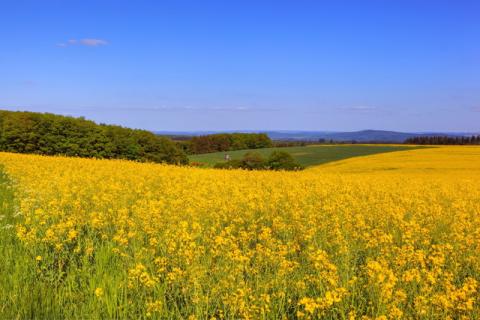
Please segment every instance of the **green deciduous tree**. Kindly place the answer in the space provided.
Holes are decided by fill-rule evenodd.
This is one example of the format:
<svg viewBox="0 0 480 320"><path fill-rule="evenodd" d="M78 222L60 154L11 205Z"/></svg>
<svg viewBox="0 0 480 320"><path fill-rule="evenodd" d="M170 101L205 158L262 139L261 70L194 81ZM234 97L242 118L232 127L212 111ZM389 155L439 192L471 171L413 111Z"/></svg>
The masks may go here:
<svg viewBox="0 0 480 320"><path fill-rule="evenodd" d="M59 155L102 158L110 159L115 158L139 161L162 162L174 164L185 164L189 161L185 153L171 140L144 130L137 130L111 125L99 124L80 118L68 117L45 113L0 111L0 151L41 154L46 155Z"/></svg>

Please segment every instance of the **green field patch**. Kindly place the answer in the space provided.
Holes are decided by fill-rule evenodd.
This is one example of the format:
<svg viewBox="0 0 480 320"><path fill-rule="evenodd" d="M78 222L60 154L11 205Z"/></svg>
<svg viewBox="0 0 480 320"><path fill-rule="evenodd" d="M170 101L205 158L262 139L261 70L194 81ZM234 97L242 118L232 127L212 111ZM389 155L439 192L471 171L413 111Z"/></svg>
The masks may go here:
<svg viewBox="0 0 480 320"><path fill-rule="evenodd" d="M257 152L265 158L269 156L271 152L278 150L289 152L300 164L307 167L359 156L363 156L381 153L414 149L419 147L396 145L311 145L309 146L255 149L219 152L189 156L191 164L199 164L207 167L211 167L220 162L225 162L225 155L229 155L231 159L241 159L247 152Z"/></svg>

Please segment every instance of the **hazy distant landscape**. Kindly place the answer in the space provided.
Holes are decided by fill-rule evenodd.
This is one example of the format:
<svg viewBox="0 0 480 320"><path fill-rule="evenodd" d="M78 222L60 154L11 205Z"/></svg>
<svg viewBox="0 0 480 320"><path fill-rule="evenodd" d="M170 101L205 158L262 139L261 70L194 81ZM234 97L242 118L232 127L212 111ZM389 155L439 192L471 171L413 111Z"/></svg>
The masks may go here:
<svg viewBox="0 0 480 320"><path fill-rule="evenodd" d="M226 132L262 132L267 134L272 140L283 140L306 141L330 140L342 142L344 141L373 142L402 143L409 138L421 136L445 136L456 137L477 135L480 133L472 132L401 132L378 130L366 130L350 132L303 131L261 131L263 130L253 131L246 130L244 131L223 131ZM178 132L156 131L154 132L160 135L173 136L195 136L219 133L215 131L189 132Z"/></svg>

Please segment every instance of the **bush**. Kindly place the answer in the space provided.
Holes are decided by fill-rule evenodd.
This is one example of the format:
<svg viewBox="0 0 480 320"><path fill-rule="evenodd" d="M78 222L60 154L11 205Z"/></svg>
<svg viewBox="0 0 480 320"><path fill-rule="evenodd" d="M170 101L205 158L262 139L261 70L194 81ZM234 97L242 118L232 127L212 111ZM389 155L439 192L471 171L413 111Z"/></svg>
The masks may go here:
<svg viewBox="0 0 480 320"><path fill-rule="evenodd" d="M297 170L302 169L302 166L294 159L292 155L287 152L283 151L275 151L270 154L270 155L267 162L267 166L272 170Z"/></svg>
<svg viewBox="0 0 480 320"><path fill-rule="evenodd" d="M214 168L221 169L238 169L240 168L250 170L288 170L290 171L303 169L303 166L298 163L290 154L284 151L273 151L269 157L266 161L259 153L255 152L249 152L243 156L242 160L231 160L226 162L222 162L215 164Z"/></svg>
<svg viewBox="0 0 480 320"><path fill-rule="evenodd" d="M247 153L246 153L241 161L242 165L242 167L246 169L253 170L265 169L266 165L266 161L265 160L259 153L255 152L249 152Z"/></svg>

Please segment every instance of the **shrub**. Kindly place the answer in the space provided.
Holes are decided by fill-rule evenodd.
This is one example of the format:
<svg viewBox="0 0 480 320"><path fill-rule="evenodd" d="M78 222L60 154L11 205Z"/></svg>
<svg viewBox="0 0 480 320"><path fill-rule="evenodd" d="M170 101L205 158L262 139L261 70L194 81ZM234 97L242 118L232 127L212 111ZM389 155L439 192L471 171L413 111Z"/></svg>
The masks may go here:
<svg viewBox="0 0 480 320"><path fill-rule="evenodd" d="M265 169L266 165L266 161L265 160L259 153L255 152L249 152L247 153L246 153L241 161L242 165L242 167L246 169L253 170Z"/></svg>
<svg viewBox="0 0 480 320"><path fill-rule="evenodd" d="M292 155L287 152L283 151L275 151L270 154L270 155L267 162L267 166L272 170L297 170L302 169L302 166L294 159Z"/></svg>
<svg viewBox="0 0 480 320"><path fill-rule="evenodd" d="M262 156L262 155L256 152L249 152L245 154L241 160L231 160L226 162L222 162L215 164L214 168L223 169L235 169L240 168L250 170L300 170L304 167L296 161L290 154L284 151L273 151L269 157L266 161Z"/></svg>

